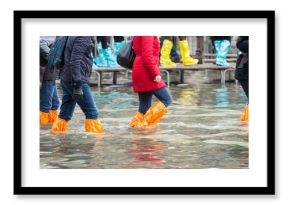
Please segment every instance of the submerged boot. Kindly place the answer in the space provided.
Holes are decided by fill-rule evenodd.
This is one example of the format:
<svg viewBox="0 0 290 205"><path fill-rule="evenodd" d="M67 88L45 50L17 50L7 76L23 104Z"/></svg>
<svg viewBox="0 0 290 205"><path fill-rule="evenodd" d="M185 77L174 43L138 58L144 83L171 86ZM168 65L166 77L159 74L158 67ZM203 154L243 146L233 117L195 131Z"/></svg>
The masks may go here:
<svg viewBox="0 0 290 205"><path fill-rule="evenodd" d="M49 121L49 113L43 112L40 111L40 126L45 125L51 124Z"/></svg>
<svg viewBox="0 0 290 205"><path fill-rule="evenodd" d="M240 117L240 121L243 122L248 122L249 117L248 112L248 106L247 104L244 108L242 113Z"/></svg>
<svg viewBox="0 0 290 205"><path fill-rule="evenodd" d="M50 124L54 123L55 119L56 120L58 116L58 110L50 110L48 114L48 119L49 123L52 123Z"/></svg>
<svg viewBox="0 0 290 205"><path fill-rule="evenodd" d="M139 128L147 125L147 122L145 121L144 114L140 112L137 112L132 118L129 125L130 127L134 127Z"/></svg>
<svg viewBox="0 0 290 205"><path fill-rule="evenodd" d="M229 66L229 65L226 59L227 55L228 51L229 53L230 45L231 47L230 41L226 40L217 40L213 43L215 43L216 53L216 65L221 66Z"/></svg>
<svg viewBox="0 0 290 205"><path fill-rule="evenodd" d="M161 53L160 60L160 65L166 67L175 67L176 65L175 63L171 61L170 56L171 51L173 46L173 43L170 41L166 39L163 42L163 43L160 53Z"/></svg>
<svg viewBox="0 0 290 205"><path fill-rule="evenodd" d="M164 115L165 114L167 110L165 106L161 101L157 101L151 106L144 116L145 119L148 124L148 125L152 125L157 124Z"/></svg>
<svg viewBox="0 0 290 205"><path fill-rule="evenodd" d="M120 67L117 63L115 56L112 53L111 47L110 49L109 47L106 49L102 49L102 51L106 61L107 61L108 67L111 68Z"/></svg>
<svg viewBox="0 0 290 205"><path fill-rule="evenodd" d="M100 120L96 119L86 119L85 122L85 132L101 133L105 132L104 131L103 125L101 124Z"/></svg>
<svg viewBox="0 0 290 205"><path fill-rule="evenodd" d="M68 123L65 119L59 118L57 118L53 124L51 129L51 133L56 134L65 134L67 131Z"/></svg>
<svg viewBox="0 0 290 205"><path fill-rule="evenodd" d="M189 47L188 42L187 40L180 40L179 43L180 50L181 56L182 59L181 59L184 65L193 65L198 63L198 60L191 57L190 55L190 51Z"/></svg>

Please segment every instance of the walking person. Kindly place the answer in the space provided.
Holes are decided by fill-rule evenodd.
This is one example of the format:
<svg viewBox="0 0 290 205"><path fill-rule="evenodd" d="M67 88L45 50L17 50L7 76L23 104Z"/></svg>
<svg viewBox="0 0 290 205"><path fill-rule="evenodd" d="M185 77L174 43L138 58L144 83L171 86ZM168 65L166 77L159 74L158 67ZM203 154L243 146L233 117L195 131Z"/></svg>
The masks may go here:
<svg viewBox="0 0 290 205"><path fill-rule="evenodd" d="M94 42L95 38L92 36L70 36L67 41L67 44L64 53L64 66L60 75L61 81L61 86L63 91L63 95L62 102L59 115L57 120L53 124L51 131L53 133L64 133L67 131L68 121L71 120L76 104L78 104L82 110L86 117L85 124L85 132L103 133L103 127L101 123L98 119L98 113L97 108L90 89L89 83L89 79L92 73L92 69Z"/></svg>
<svg viewBox="0 0 290 205"><path fill-rule="evenodd" d="M139 102L139 108L138 112L134 115L129 125L136 128L143 127L149 125L153 125L157 124L166 112L167 108L172 101L172 99L167 90L164 81L161 79L159 67L159 57L160 45L159 40L157 36L135 36L133 39L133 43L134 51L136 55L133 66L132 71L132 80L134 92L138 92ZM159 100L152 105L151 104L153 94L156 98Z"/></svg>
<svg viewBox="0 0 290 205"><path fill-rule="evenodd" d="M248 90L249 78L248 74L249 68L249 40L248 36L240 36L237 41L237 47L241 52L241 53L238 58L236 68L235 74L235 78L238 80L242 87L248 99L248 104L249 102L249 97ZM240 119L242 122L248 122L249 117L248 114L248 106L247 104L244 108L242 113Z"/></svg>
<svg viewBox="0 0 290 205"><path fill-rule="evenodd" d="M40 126L45 125L52 124L56 119L58 114L58 110L60 103L55 82L57 74L56 70L52 71L48 68L48 58L50 50L50 49L53 45L55 38L56 37L50 36L41 36L40 39L40 78L41 82L40 93Z"/></svg>

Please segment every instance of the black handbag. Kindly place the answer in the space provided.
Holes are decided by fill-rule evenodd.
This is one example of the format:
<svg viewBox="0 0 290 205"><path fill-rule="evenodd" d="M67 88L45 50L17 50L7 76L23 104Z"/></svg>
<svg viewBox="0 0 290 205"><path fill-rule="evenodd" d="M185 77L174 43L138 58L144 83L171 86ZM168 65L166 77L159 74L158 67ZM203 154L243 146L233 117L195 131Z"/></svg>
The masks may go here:
<svg viewBox="0 0 290 205"><path fill-rule="evenodd" d="M117 55L117 63L121 66L128 69L132 69L134 61L136 56L134 51L133 48L133 41L129 41L124 47L120 49Z"/></svg>

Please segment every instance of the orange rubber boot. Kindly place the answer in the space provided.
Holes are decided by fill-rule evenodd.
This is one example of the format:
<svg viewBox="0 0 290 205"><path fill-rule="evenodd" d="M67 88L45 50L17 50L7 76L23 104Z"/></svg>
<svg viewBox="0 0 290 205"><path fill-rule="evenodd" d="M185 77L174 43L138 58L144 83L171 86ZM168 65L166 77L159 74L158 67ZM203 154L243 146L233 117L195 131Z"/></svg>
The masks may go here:
<svg viewBox="0 0 290 205"><path fill-rule="evenodd" d="M53 124L51 129L51 133L56 134L63 134L67 132L68 122L65 120L61 118L57 118Z"/></svg>
<svg viewBox="0 0 290 205"><path fill-rule="evenodd" d="M52 124L52 122L53 124L56 119L57 119L58 115L58 110L50 110L49 113L48 118L48 122Z"/></svg>
<svg viewBox="0 0 290 205"><path fill-rule="evenodd" d="M149 126L150 125L157 124L166 112L167 110L165 106L161 101L157 101L151 106L144 116L145 119Z"/></svg>
<svg viewBox="0 0 290 205"><path fill-rule="evenodd" d="M145 121L144 114L140 112L137 112L132 118L129 125L130 127L134 127L139 128L147 125L147 122Z"/></svg>
<svg viewBox="0 0 290 205"><path fill-rule="evenodd" d="M85 122L85 132L103 133L104 131L104 130L103 126L99 120L95 119L86 119Z"/></svg>
<svg viewBox="0 0 290 205"><path fill-rule="evenodd" d="M52 124L50 123L49 122L49 113L43 112L40 111L40 126L45 125Z"/></svg>
<svg viewBox="0 0 290 205"><path fill-rule="evenodd" d="M249 118L248 111L248 106L247 104L244 108L242 113L240 117L241 122L248 122Z"/></svg>

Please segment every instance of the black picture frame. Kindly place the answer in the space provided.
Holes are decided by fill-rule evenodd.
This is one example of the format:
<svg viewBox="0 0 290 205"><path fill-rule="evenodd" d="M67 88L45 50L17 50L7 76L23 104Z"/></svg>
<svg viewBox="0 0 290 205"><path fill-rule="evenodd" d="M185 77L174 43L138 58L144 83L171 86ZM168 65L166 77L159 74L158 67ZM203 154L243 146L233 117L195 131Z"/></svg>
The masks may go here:
<svg viewBox="0 0 290 205"><path fill-rule="evenodd" d="M14 195L46 195L50 194L59 195L74 195L78 194L83 195L148 195L202 195L206 194L217 195L221 194L226 195L271 195L275 194L275 11L14 11ZM21 119L22 115L21 109L22 95L22 74L23 72L21 64L22 60L21 47L22 19L26 19L35 18L39 19L74 18L81 19L92 18L162 18L198 18L213 19L218 18L223 19L227 18L240 19L246 19L250 18L257 19L267 19L267 82L269 82L267 89L267 168L267 187L24 187L22 184L22 167L23 163L21 159L22 153L21 145L22 143L22 123Z"/></svg>

